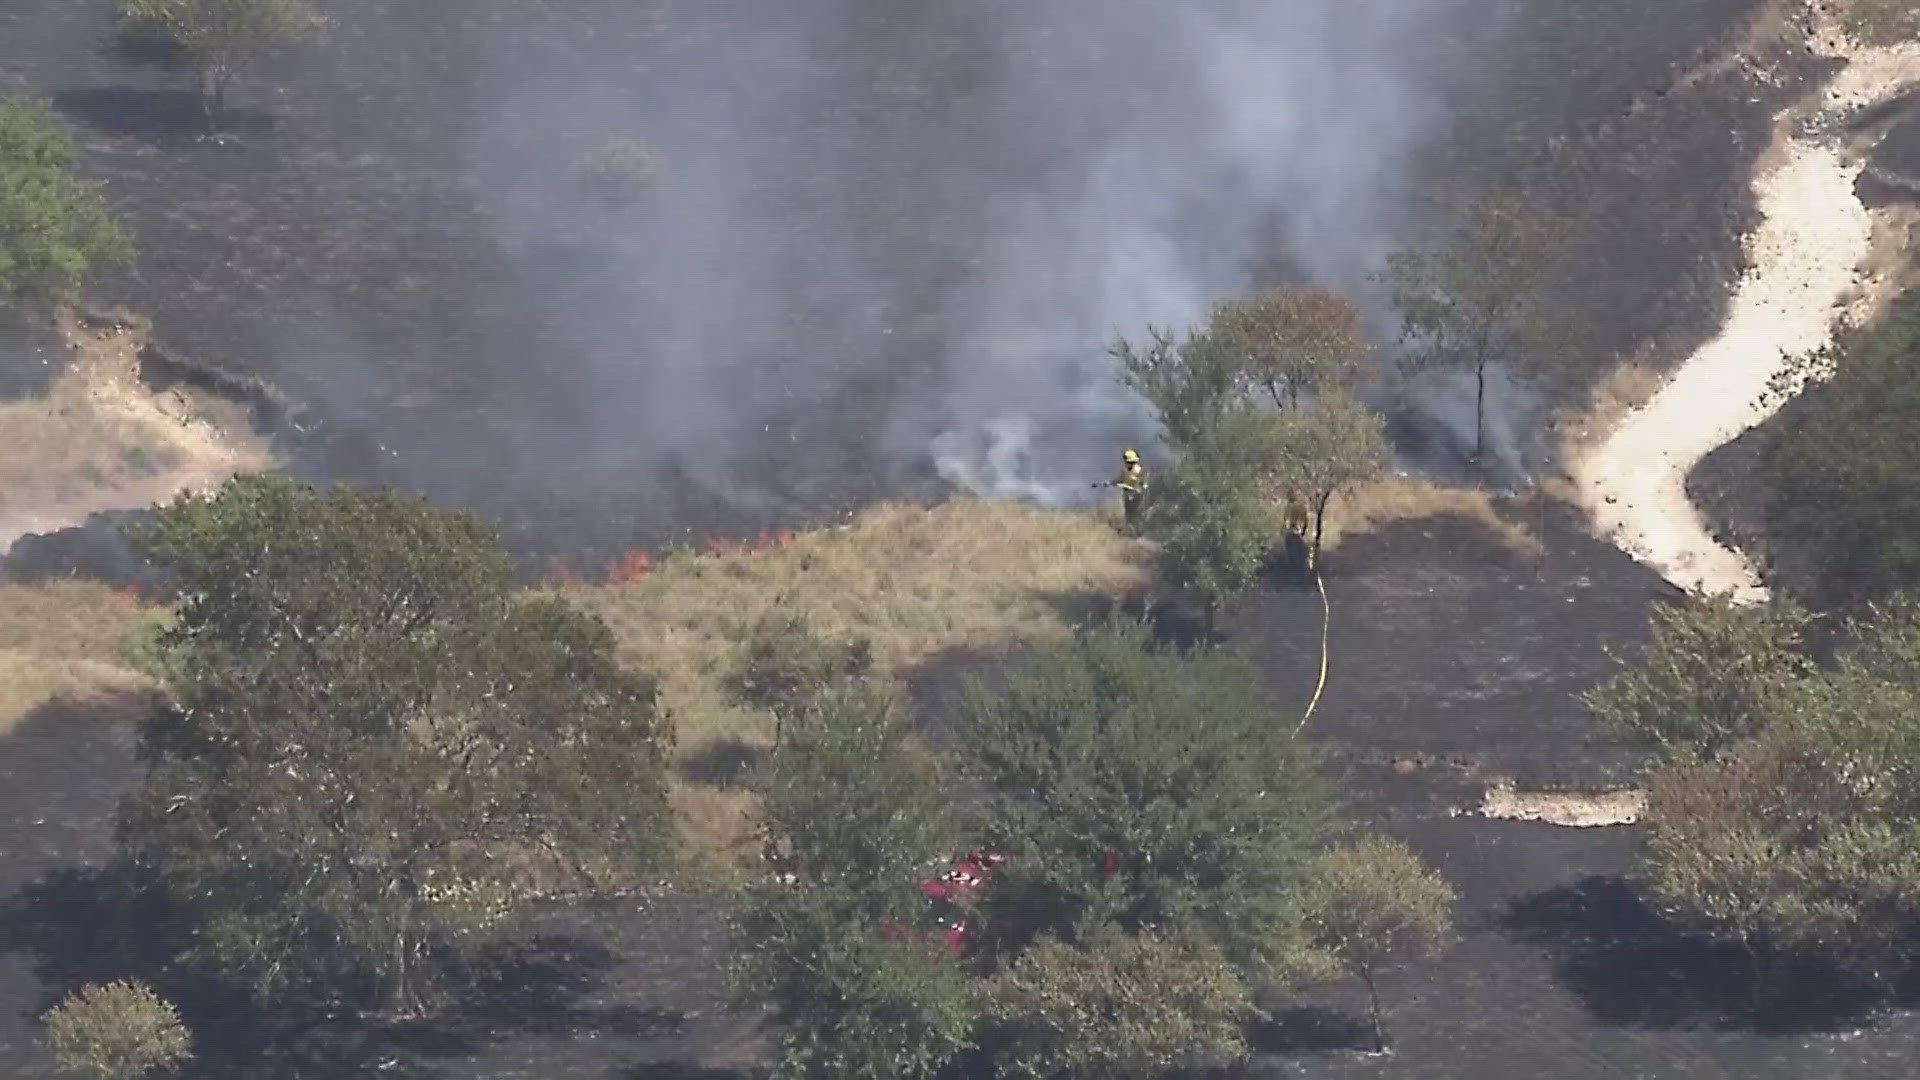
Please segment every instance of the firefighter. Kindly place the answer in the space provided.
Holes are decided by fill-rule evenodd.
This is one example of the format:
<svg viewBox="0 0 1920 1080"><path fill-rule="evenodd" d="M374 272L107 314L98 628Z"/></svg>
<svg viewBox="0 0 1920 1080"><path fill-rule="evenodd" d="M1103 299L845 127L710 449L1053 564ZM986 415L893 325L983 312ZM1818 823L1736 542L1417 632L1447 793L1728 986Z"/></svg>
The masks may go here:
<svg viewBox="0 0 1920 1080"><path fill-rule="evenodd" d="M1137 524L1148 483L1147 472L1136 449L1129 448L1124 451L1122 470L1112 485L1121 489L1125 522L1130 526Z"/></svg>
<svg viewBox="0 0 1920 1080"><path fill-rule="evenodd" d="M1290 568L1305 570L1310 569L1310 547L1307 534L1311 524L1311 513L1306 500L1297 492L1288 492L1284 502L1282 516L1286 561Z"/></svg>

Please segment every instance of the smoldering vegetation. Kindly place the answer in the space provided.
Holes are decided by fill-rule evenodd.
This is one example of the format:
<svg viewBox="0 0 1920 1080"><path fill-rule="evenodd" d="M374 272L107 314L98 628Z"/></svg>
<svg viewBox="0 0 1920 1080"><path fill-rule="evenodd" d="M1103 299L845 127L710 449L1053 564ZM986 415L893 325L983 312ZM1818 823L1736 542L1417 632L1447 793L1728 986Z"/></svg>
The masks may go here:
<svg viewBox="0 0 1920 1080"><path fill-rule="evenodd" d="M558 456L582 484L627 483L636 470L675 469L732 503L818 502L821 492L782 480L816 472L773 463L834 452L896 485L928 475L986 493L1065 501L1104 474L1118 443L1153 441L1146 413L1114 386L1105 349L1115 335L1198 323L1211 303L1277 271L1357 289L1401 232L1412 157L1447 119L1420 46L1469 13L1463 3L1275 5L1223 0L1177 7L1129 1L1042 6L990 4L902 12L859 3L799 3L723 25L705 40L676 37L644 64L622 48L545 70L517 47L482 51L480 66L500 78L471 145L478 207L527 279L530 318L554 328L545 356L525 369L547 414L519 418L511 435L543 477ZM584 195L568 165L599 141L619 136L648 149L655 167L631 200L612 208ZM859 401L867 421L849 430L842 402Z"/></svg>
<svg viewBox="0 0 1920 1080"><path fill-rule="evenodd" d="M518 548L597 557L639 541L798 522L879 496L972 489L1062 503L1087 494L1122 444L1152 442L1145 414L1112 386L1105 346L1116 335L1191 323L1209 302L1257 284L1306 279L1359 293L1376 338L1392 339L1392 314L1365 279L1388 248L1438 238L1448 220L1441 194L1501 188L1581 217L1587 229L1567 287L1604 309L1593 357L1651 347L1669 355L1710 327L1746 203L1736 192L1774 91L1732 72L1667 95L1679 72L1733 41L1750 0L1551 10L1479 0L1376 4L983 3L481 3L448 10L376 0L340 0L329 42L271 57L234 88L234 148L194 144L191 117L158 107L183 91L179 72L117 51L106 28L73 14L25 26L8 63L81 128L89 161L135 229L144 258L105 290L154 316L162 338L185 354L259 374L314 411L295 461L308 474L398 483L505 520ZM1471 414L1469 390L1434 379L1406 390L1405 451L1429 466L1456 454ZM1497 394L1496 444L1516 462L1538 427L1520 393ZM615 199L582 170L609 145L645 155Z"/></svg>

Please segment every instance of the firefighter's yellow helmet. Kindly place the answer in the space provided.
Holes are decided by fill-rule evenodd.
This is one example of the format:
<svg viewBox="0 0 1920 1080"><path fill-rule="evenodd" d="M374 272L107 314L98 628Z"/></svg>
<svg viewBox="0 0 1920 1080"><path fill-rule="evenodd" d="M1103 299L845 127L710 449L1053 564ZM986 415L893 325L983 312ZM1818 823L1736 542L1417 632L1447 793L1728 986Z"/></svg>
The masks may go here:
<svg viewBox="0 0 1920 1080"><path fill-rule="evenodd" d="M1140 459L1139 453L1133 449L1126 449L1123 455L1123 461L1129 465L1139 463Z"/></svg>

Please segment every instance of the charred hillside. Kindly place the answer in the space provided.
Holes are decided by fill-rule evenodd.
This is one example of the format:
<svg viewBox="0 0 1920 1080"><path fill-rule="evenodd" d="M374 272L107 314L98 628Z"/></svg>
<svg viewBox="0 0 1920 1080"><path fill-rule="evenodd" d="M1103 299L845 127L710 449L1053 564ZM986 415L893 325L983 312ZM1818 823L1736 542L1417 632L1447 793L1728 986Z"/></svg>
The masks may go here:
<svg viewBox="0 0 1920 1080"><path fill-rule="evenodd" d="M325 423L294 452L306 474L400 483L505 520L525 551L600 558L633 542L812 519L878 494L937 487L926 445L953 413L984 396L967 293L985 244L1021 191L1051 192L1052 171L1102 152L1099 132L1125 128L1182 74L1140 65L1142 35L1103 34L1098 10L861 3L638 5L590 0L560 7L490 0L448 7L338 0L328 41L270 57L234 87L231 144L200 142L187 81L162 57L129 51L111 31L108 4L24 5L0 18L0 84L51 99L82 134L87 172L103 177L143 250L138 267L102 284L101 295L152 315L159 338L184 355L263 378ZM1750 213L1744 183L1773 109L1794 84L1790 58L1772 54L1756 0L1534 4L1449 0L1429 14L1446 33L1396 47L1446 112L1413 154L1392 238L1417 239L1433 198L1454 188L1505 187L1580 216L1586 231L1569 287L1595 312L1591 356L1677 356L1711 328ZM673 216L607 212L569 186L577 155L611 135L631 136L656 151L676 209L701 192L742 214L736 229L690 235ZM1104 457L1130 421L1073 414L1045 433L1060 454ZM1044 127L1004 90L1010 70L1041 72L1060 95ZM1315 254L1276 227L1251 275L1294 273Z"/></svg>

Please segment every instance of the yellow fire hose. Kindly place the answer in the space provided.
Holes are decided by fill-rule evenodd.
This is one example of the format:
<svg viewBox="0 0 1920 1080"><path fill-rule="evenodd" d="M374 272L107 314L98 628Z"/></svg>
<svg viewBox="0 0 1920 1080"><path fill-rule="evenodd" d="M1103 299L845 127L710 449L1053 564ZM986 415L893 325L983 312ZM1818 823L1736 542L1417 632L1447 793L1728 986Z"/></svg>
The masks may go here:
<svg viewBox="0 0 1920 1080"><path fill-rule="evenodd" d="M1323 693L1328 677L1330 627L1330 605L1322 576L1316 564L1314 553L1310 550L1308 556L1308 568L1313 574L1323 608L1323 621L1319 675L1317 685L1309 704L1293 733L1293 737L1298 737L1307 725Z"/></svg>

